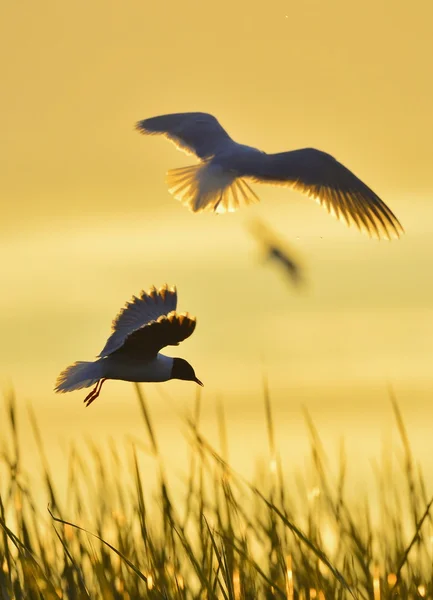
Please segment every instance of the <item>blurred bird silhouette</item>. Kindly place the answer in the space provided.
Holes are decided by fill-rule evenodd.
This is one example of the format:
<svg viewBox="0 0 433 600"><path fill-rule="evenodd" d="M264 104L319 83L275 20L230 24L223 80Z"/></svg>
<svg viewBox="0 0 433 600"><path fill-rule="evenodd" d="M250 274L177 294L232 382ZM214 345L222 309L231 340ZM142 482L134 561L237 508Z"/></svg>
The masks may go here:
<svg viewBox="0 0 433 600"><path fill-rule="evenodd" d="M299 259L293 249L289 249L286 243L283 244L271 230L262 221L256 220L249 224L250 231L263 247L266 262L270 260L279 265L295 287L299 287L305 284L304 270Z"/></svg>
<svg viewBox="0 0 433 600"><path fill-rule="evenodd" d="M177 345L191 335L195 331L196 320L187 313L178 314L176 310L177 302L176 288L170 288L166 285L158 290L153 286L148 292L142 291L138 297L134 297L119 313L112 323L112 333L96 361L88 362L79 361L68 367L60 374L56 382L55 391L61 393L89 387L96 384L94 389L87 395L84 401L88 407L99 395L103 384L107 379L114 379L135 382L160 382L176 379L193 381L203 387L202 383L196 376L193 368L185 359L168 357L160 353L161 349L169 345Z"/></svg>
<svg viewBox="0 0 433 600"><path fill-rule="evenodd" d="M314 148L306 148L274 154L268 154L255 148L235 142L227 133L214 116L200 112L189 112L162 115L136 122L136 129L143 134L155 135L160 134L165 136L184 152L194 155L200 160L199 164L172 170L167 173L167 181L170 192L193 212L212 211L219 213L236 211L240 205L259 201L258 197L248 184L246 180L290 187L314 199L332 214L349 225L353 224L370 235L379 238L399 237L404 230L397 218L382 200L354 174L330 155Z"/></svg>

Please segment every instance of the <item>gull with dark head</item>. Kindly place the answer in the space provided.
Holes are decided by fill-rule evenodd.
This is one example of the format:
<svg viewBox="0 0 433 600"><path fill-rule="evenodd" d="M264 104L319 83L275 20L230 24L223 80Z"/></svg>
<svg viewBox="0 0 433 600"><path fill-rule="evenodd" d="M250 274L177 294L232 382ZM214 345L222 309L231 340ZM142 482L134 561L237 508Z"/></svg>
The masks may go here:
<svg viewBox="0 0 433 600"><path fill-rule="evenodd" d="M193 368L184 358L172 358L160 353L161 348L171 345L177 345L192 334L196 326L196 320L187 313L177 313L177 290L166 285L158 290L153 286L148 292L142 291L138 297L133 297L119 313L112 323L112 332L97 360L92 362L76 362L64 370L57 379L54 391L62 393L89 387L95 385L94 389L87 395L84 401L87 407L98 397L105 379L114 379L135 382L162 382L174 379L193 381L203 387L202 383L196 376Z"/></svg>
<svg viewBox="0 0 433 600"><path fill-rule="evenodd" d="M273 154L268 154L256 148L237 143L232 139L214 116L200 112L189 112L162 115L138 121L136 129L143 134L155 135L162 134L170 140L180 149L195 156L200 160L199 164L171 170L166 174L170 192L193 212L210 211L221 213L234 211L242 204L250 204L259 200L247 181L285 186L292 188L314 199L338 218L378 238L399 237L404 230L397 218L384 202L373 191L348 169L329 154L313 148L306 148Z"/></svg>

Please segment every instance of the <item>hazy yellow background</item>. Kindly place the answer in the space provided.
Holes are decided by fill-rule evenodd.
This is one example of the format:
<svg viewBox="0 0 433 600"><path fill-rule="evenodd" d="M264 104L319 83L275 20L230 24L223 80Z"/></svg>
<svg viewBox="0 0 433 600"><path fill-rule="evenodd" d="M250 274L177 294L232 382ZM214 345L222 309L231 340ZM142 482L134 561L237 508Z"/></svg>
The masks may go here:
<svg viewBox="0 0 433 600"><path fill-rule="evenodd" d="M82 392L56 397L51 390L58 372L76 359L89 360L101 350L116 312L132 294L153 284L176 283L179 293L179 308L198 316L197 333L176 351L192 362L204 384L204 410L211 431L215 397L225 398L232 429L233 461L248 470L262 447L261 379L265 368L278 412L279 442L285 448L306 438L300 427L302 402L309 407L329 443L344 433L359 453L366 438L373 454L390 416L386 385L393 382L418 451L431 454L429 423L433 416L433 178L433 4L431 0L346 2L342 0L179 2L52 0L1 2L0 24L2 133L0 147L2 215L0 222L0 374L5 386L13 385L21 402L33 399L49 446L88 432L101 439L136 431L137 409L129 383L106 383L101 399L89 410L82 409ZM165 140L140 137L133 129L134 121L159 114L191 110L212 111L235 139L273 152L310 145L332 153L362 178L389 204L407 230L400 242L376 242L336 221L310 200L287 190L256 186L263 203L230 216L192 215L169 195L163 178L167 169L192 163ZM300 295L293 291L275 267L261 266L259 249L244 227L252 216L261 216L298 249L306 264L310 287ZM171 382L161 387L147 386L160 433L178 444L180 438L178 418L160 392L170 393L178 410L190 407L195 391L190 383Z"/></svg>

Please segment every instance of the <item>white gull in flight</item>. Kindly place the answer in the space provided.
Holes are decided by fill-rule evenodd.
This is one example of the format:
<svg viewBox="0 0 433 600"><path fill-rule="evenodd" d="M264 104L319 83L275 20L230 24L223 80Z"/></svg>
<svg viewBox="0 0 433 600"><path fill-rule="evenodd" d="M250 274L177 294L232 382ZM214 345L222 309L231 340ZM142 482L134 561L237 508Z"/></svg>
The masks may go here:
<svg viewBox="0 0 433 600"><path fill-rule="evenodd" d="M219 213L235 211L242 203L247 204L260 200L247 182L250 181L290 187L314 199L331 213L348 224L352 224L378 238L399 237L404 230L397 218L383 201L353 173L329 154L313 148L306 148L273 154L268 154L253 147L237 143L232 139L214 116L200 112L189 112L163 115L138 121L136 127L140 133L154 135L161 134L169 139L180 149L195 156L200 160L199 164L170 170L166 176L170 192L193 212L212 211Z"/></svg>
<svg viewBox="0 0 433 600"><path fill-rule="evenodd" d="M202 382L196 377L193 367L185 359L168 357L160 353L161 349L169 345L177 345L193 333L196 325L196 320L187 313L176 314L177 298L176 288L170 288L166 285L158 290L153 286L148 292L142 291L138 297L133 297L119 313L112 323L112 332L97 360L92 362L76 362L64 370L57 379L54 391L63 393L96 385L94 389L87 395L84 401L88 407L99 395L103 382L108 379L114 379L135 382L160 382L176 379L193 381L202 386Z"/></svg>

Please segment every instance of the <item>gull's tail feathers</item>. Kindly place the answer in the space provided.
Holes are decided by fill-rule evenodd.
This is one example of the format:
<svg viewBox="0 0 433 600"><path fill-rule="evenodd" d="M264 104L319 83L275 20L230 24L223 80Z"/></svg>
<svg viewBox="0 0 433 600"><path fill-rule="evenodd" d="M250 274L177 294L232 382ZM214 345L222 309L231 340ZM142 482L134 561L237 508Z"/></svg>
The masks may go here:
<svg viewBox="0 0 433 600"><path fill-rule="evenodd" d="M201 212L205 211L219 213L234 212L243 204L249 204L260 201L258 197L246 182L231 172L218 165L213 164L208 160L195 165L171 170L167 173L167 182L170 193L193 212Z"/></svg>
<svg viewBox="0 0 433 600"><path fill-rule="evenodd" d="M102 360L96 360L98 361L90 362L78 361L63 370L58 377L55 386L54 391L58 393L64 393L89 387L93 385L103 378L103 369Z"/></svg>

